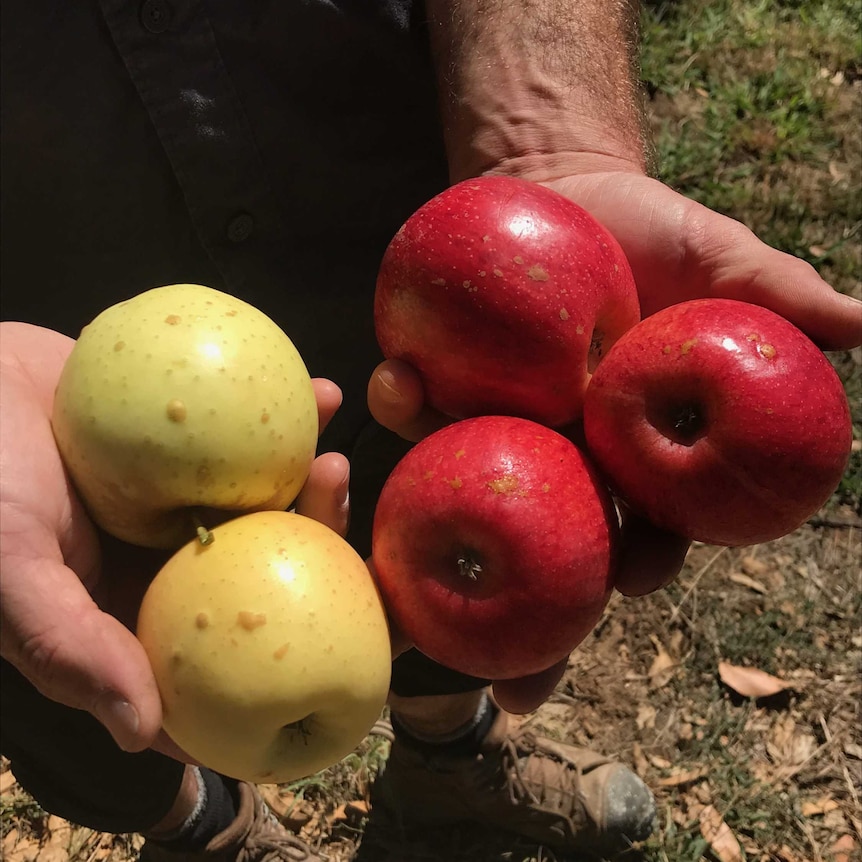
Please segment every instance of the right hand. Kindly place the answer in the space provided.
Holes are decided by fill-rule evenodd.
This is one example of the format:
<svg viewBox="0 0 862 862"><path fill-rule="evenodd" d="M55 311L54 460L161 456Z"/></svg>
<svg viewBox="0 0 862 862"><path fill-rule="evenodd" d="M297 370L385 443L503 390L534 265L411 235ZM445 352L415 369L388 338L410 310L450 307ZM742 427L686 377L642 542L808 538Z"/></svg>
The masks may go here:
<svg viewBox="0 0 862 862"><path fill-rule="evenodd" d="M101 536L86 514L71 485L54 441L50 419L55 388L74 341L56 332L27 324L4 322L0 326L0 374L3 396L3 421L0 460L0 653L45 696L71 707L88 711L104 724L122 749L133 752L153 747L176 755L161 733L161 701L146 654L130 628L147 585L168 554L129 546ZM347 522L347 460L330 452L316 460L296 507L343 533ZM340 405L341 392L331 381L314 380L322 430Z"/></svg>

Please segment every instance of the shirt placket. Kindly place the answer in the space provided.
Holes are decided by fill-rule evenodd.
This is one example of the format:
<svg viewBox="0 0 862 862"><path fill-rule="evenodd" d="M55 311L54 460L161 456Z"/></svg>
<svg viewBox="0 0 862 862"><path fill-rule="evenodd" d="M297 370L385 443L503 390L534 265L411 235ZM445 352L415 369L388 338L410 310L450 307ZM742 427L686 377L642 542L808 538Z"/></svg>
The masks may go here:
<svg viewBox="0 0 862 862"><path fill-rule="evenodd" d="M262 248L278 229L280 219L251 128L222 57L204 5L200 0L164 0L100 0L106 24L136 89L150 117L184 195L189 217L198 237L231 288L240 288L247 277L243 262L256 244Z"/></svg>

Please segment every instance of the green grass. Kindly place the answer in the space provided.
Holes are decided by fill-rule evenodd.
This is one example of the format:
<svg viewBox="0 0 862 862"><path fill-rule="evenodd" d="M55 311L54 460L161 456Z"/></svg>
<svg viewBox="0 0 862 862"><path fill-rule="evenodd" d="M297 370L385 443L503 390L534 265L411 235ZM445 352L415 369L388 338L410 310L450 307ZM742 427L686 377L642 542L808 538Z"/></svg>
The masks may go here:
<svg viewBox="0 0 862 862"><path fill-rule="evenodd" d="M743 221L768 243L806 259L821 270L839 291L858 291L862 226L862 197L858 193L862 163L859 123L862 89L848 85L862 74L862 42L859 3L834 0L823 2L743 2L736 0L649 3L643 14L642 77L658 111L654 124L659 176L677 189L712 208Z"/></svg>

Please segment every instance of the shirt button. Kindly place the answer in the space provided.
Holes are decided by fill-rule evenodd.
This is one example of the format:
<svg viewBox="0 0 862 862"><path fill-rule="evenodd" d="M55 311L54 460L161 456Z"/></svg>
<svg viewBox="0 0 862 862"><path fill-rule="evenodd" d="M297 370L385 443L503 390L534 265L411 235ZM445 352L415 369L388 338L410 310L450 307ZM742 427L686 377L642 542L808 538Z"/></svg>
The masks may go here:
<svg viewBox="0 0 862 862"><path fill-rule="evenodd" d="M172 15L172 11L170 5L164 0L145 0L141 7L140 14L141 22L145 29L154 34L160 34L164 32L169 28Z"/></svg>
<svg viewBox="0 0 862 862"><path fill-rule="evenodd" d="M249 214L244 212L236 215L229 221L226 232L229 240L235 243L240 243L246 240L253 233L254 227L254 218Z"/></svg>

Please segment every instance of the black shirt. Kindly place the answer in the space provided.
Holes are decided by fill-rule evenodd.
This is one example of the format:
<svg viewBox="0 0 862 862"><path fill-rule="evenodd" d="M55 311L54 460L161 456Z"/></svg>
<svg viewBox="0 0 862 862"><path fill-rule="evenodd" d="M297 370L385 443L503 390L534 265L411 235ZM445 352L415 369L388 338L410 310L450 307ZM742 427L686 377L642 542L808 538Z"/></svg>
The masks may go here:
<svg viewBox="0 0 862 862"><path fill-rule="evenodd" d="M2 7L2 257L2 318L40 323L73 336L104 307L148 288L175 282L200 282L239 295L272 316L292 338L315 376L328 376L343 387L346 401L323 446L348 451L350 442L366 421L365 386L379 355L373 338L372 301L375 274L385 245L406 217L447 183L434 80L421 6L406 0L86 0L79 2L5 0Z"/></svg>

